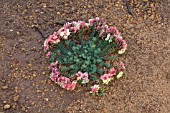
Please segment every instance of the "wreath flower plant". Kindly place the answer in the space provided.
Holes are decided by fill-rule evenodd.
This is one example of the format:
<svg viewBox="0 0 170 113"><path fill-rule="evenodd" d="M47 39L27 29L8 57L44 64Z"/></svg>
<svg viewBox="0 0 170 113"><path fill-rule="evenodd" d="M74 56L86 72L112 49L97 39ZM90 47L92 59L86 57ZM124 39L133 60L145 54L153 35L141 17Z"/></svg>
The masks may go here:
<svg viewBox="0 0 170 113"><path fill-rule="evenodd" d="M46 39L44 43L44 49L46 53L46 57L49 59L50 63L49 67L51 72L50 77L52 81L67 90L74 90L78 84L84 86L88 86L90 83L90 92L94 95L98 95L103 94L107 88L108 83L125 75L124 73L125 67L123 62L119 62L117 58L120 55L124 53L127 47L126 40L124 40L119 31L114 27L109 27L106 23L102 18L97 17L93 19L89 19L89 22L87 23L83 21L74 22L68 22L61 28L56 32L55 32Z"/></svg>

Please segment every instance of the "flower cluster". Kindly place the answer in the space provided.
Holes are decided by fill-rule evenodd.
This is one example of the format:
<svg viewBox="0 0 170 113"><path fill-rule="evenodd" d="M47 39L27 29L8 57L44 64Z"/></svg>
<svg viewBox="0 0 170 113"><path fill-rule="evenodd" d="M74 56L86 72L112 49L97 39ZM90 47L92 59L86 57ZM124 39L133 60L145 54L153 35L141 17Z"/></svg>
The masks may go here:
<svg viewBox="0 0 170 113"><path fill-rule="evenodd" d="M103 81L103 84L108 84L112 79L113 81L114 77L119 78L123 76L123 73L125 69L124 63L122 62L120 62L119 67L120 68L115 69L117 68L112 67L109 71L110 72L106 73L99 78ZM120 72L117 74L116 76L116 72Z"/></svg>
<svg viewBox="0 0 170 113"><path fill-rule="evenodd" d="M89 82L93 81L90 93L97 94L104 91L102 85L106 85L113 80L122 77L124 74L125 66L123 62L121 62L115 66L112 64L107 64L107 61L114 61L114 56L115 52L118 54L123 54L127 47L126 40L124 40L119 31L114 27L109 27L106 23L102 18L97 17L93 19L89 19L89 22L87 23L83 21L74 22L68 22L61 28L56 32L55 32L46 39L44 43L44 51L46 52L46 56L50 61L51 63L49 67L51 71L50 77L52 81L59 85L59 86L68 90L73 90L76 88L76 84L79 83L86 86ZM83 33L91 33L90 37L85 40L81 37Z"/></svg>
<svg viewBox="0 0 170 113"><path fill-rule="evenodd" d="M75 33L76 33L82 29L82 28L86 30L89 26L93 26L95 23L95 27L96 31L100 32L99 36L101 37L105 37L106 34L106 36L105 40L109 40L109 42L112 42L113 38L114 38L120 43L121 47L121 48L118 53L121 54L123 54L125 51L127 47L126 41L124 40L123 39L120 32L114 27L108 27L105 22L104 22L102 18L97 17L93 19L89 19L89 23L85 23L84 21L80 21L76 22L74 21L70 23L68 22L63 26L65 27L60 28L58 31L53 33L53 35L50 35L48 39L45 40L44 45L44 49L45 51L49 50L49 44L52 43L56 44L60 42L61 38L62 39L66 40L70 34L70 32Z"/></svg>
<svg viewBox="0 0 170 113"><path fill-rule="evenodd" d="M89 77L88 79L89 76L87 72L83 73L79 71L76 75L77 76L77 80L80 80L82 84L85 84L89 82Z"/></svg>
<svg viewBox="0 0 170 113"><path fill-rule="evenodd" d="M93 85L95 86L91 86L91 90L90 93L98 93L98 92L100 88L100 86L98 85Z"/></svg>

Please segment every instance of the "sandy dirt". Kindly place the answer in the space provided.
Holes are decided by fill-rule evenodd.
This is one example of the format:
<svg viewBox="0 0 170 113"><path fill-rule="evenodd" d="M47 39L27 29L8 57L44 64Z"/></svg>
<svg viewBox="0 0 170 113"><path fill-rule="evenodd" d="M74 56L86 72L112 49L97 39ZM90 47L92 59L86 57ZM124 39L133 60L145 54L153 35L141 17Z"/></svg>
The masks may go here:
<svg viewBox="0 0 170 113"><path fill-rule="evenodd" d="M170 0L130 0L130 6L133 16L127 13L125 0L95 0L91 1L85 0L29 0L0 0L0 113L38 113L36 112L45 113L109 113L170 113L170 34L169 19L170 9ZM117 28L121 31L123 36L127 40L128 48L125 54L122 58L126 65L126 75L123 79L117 80L110 84L110 89L105 96L100 97L96 96L90 96L88 92L83 89L81 90L71 92L64 90L52 83L49 77L48 62L44 55L43 46L43 40L41 36L33 27L35 25L39 27L46 37L51 34L62 26L52 24L55 22L62 22L82 20L86 21L94 17L103 17L109 25L118 27Z"/></svg>

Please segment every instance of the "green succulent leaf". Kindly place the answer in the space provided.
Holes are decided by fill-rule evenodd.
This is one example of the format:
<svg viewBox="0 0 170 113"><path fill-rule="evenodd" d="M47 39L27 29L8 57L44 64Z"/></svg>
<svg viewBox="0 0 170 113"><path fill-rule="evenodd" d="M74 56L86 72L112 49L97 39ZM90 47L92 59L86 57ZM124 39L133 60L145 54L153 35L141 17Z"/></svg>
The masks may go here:
<svg viewBox="0 0 170 113"><path fill-rule="evenodd" d="M79 41L80 41L83 46L84 44L84 43L82 39L82 35L84 30L83 31L82 29L78 35Z"/></svg>
<svg viewBox="0 0 170 113"><path fill-rule="evenodd" d="M101 77L103 75L103 71L101 69L97 69L96 71Z"/></svg>
<svg viewBox="0 0 170 113"><path fill-rule="evenodd" d="M94 80L92 81L98 80L96 76L94 75L90 76L90 79Z"/></svg>
<svg viewBox="0 0 170 113"><path fill-rule="evenodd" d="M62 73L70 70L70 68L65 66L64 65L61 69L61 71Z"/></svg>

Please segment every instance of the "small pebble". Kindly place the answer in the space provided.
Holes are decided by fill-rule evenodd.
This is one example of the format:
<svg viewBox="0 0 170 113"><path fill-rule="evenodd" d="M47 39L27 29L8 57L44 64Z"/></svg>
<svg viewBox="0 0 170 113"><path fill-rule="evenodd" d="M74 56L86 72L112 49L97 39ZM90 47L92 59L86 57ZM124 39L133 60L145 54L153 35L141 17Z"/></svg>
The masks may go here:
<svg viewBox="0 0 170 113"><path fill-rule="evenodd" d="M19 39L18 42L22 43L24 41L21 39Z"/></svg>
<svg viewBox="0 0 170 113"><path fill-rule="evenodd" d="M48 6L45 4L43 4L43 8L46 8Z"/></svg>
<svg viewBox="0 0 170 113"><path fill-rule="evenodd" d="M30 63L27 65L30 67L33 65Z"/></svg>
<svg viewBox="0 0 170 113"><path fill-rule="evenodd" d="M2 86L1 88L4 90L8 89L8 86Z"/></svg>
<svg viewBox="0 0 170 113"><path fill-rule="evenodd" d="M47 98L43 99L46 101L49 101L49 99Z"/></svg>
<svg viewBox="0 0 170 113"><path fill-rule="evenodd" d="M48 84L51 84L52 82L49 78L48 80Z"/></svg>
<svg viewBox="0 0 170 113"><path fill-rule="evenodd" d="M44 12L40 12L40 14L44 14Z"/></svg>
<svg viewBox="0 0 170 113"><path fill-rule="evenodd" d="M16 109L16 105L12 105L12 108L15 109Z"/></svg>
<svg viewBox="0 0 170 113"><path fill-rule="evenodd" d="M19 35L21 33L17 31L16 34Z"/></svg>
<svg viewBox="0 0 170 113"><path fill-rule="evenodd" d="M3 101L4 104L8 103L6 102L8 101Z"/></svg>
<svg viewBox="0 0 170 113"><path fill-rule="evenodd" d="M5 104L7 105L4 105L3 109L4 107L4 110L10 109L8 108L12 107L8 104Z"/></svg>
<svg viewBox="0 0 170 113"><path fill-rule="evenodd" d="M14 97L14 100L15 102L18 101L19 97L19 95L18 95Z"/></svg>
<svg viewBox="0 0 170 113"><path fill-rule="evenodd" d="M40 90L35 91L38 93L39 93L42 91Z"/></svg>
<svg viewBox="0 0 170 113"><path fill-rule="evenodd" d="M36 77L36 74L33 74L34 77Z"/></svg>
<svg viewBox="0 0 170 113"><path fill-rule="evenodd" d="M27 50L25 48L21 48L22 52L23 51Z"/></svg>
<svg viewBox="0 0 170 113"><path fill-rule="evenodd" d="M108 109L106 108L104 108L103 111L104 113L108 113Z"/></svg>

